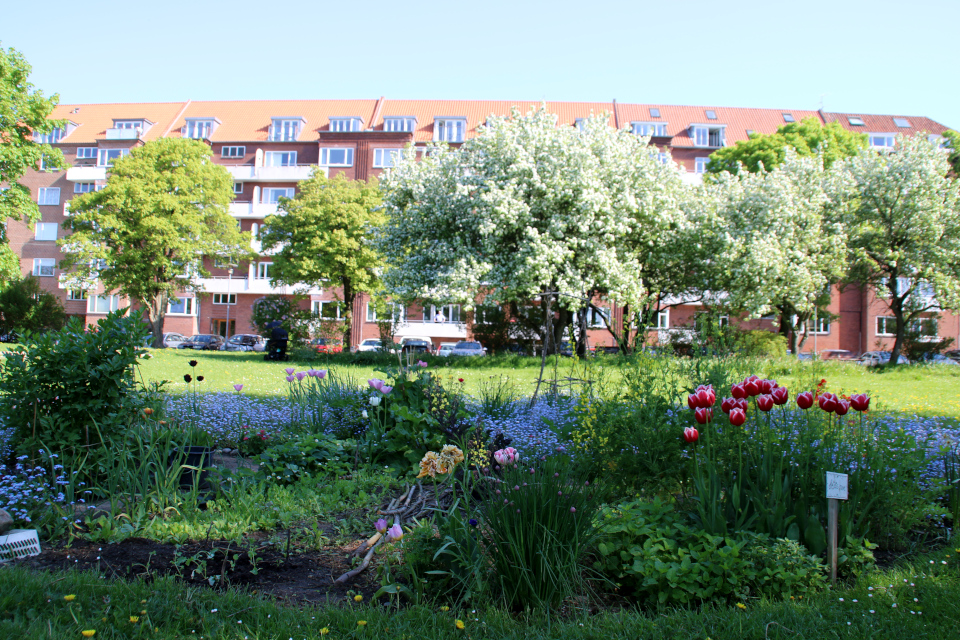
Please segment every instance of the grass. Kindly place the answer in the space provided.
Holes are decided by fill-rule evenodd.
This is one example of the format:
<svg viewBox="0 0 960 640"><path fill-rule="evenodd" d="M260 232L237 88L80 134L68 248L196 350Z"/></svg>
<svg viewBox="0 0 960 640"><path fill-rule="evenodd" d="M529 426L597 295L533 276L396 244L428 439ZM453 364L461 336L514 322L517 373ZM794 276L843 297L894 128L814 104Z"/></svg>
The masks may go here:
<svg viewBox="0 0 960 640"><path fill-rule="evenodd" d="M756 361L756 374L775 378L790 388L791 392L810 389L822 378L828 381L826 390L839 393L869 393L873 399L872 407L876 409L930 416L960 417L960 367L929 365L902 366L892 371L836 362L801 362L791 359ZM146 382L169 380L167 390L172 393L184 393L188 387L182 376L187 373L205 376L199 388L205 392L234 392L233 384L243 384L243 394L261 398L284 397L287 389L285 368L334 368L361 381L378 375L376 364L349 364L350 355L265 363L261 354L237 352L199 352L165 349L151 351L152 358L142 361L141 374ZM484 384L507 377L522 395L531 395L539 373L540 359L511 356L494 356L468 359L426 357L432 368L453 379L464 378L464 390L475 397ZM590 367L586 375L596 378L601 369L608 385L621 384L628 369L625 358L610 357L584 363L568 358L550 359L545 374L545 380L584 376L584 366ZM382 357L380 367L397 366L396 358ZM195 359L200 364L193 370L187 363Z"/></svg>
<svg viewBox="0 0 960 640"><path fill-rule="evenodd" d="M439 606L420 605L394 609L369 603L335 602L320 606L288 606L248 591L229 589L219 592L210 589L185 586L166 576L148 581L107 581L92 572L33 572L16 566L0 569L0 636L25 640L81 638L82 630L95 630L97 640L127 638L204 638L258 640L318 638L326 627L329 638L359 638L400 640L467 639L567 639L736 640L751 638L775 640L837 638L856 640L909 637L913 640L945 640L955 637L960 618L960 564L956 550L948 549L863 576L853 587L839 587L799 600L747 600L737 603L712 604L697 608L610 608L593 615L572 604L562 616L542 613L513 614L497 609L442 610ZM464 630L457 629L456 620L464 621Z"/></svg>

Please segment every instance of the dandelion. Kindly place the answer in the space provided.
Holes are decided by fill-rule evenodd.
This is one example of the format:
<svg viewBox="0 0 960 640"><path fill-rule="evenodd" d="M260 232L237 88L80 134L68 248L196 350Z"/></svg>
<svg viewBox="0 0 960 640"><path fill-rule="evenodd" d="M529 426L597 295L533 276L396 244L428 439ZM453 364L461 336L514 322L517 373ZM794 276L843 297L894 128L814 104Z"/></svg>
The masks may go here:
<svg viewBox="0 0 960 640"><path fill-rule="evenodd" d="M64 595L64 600L68 602L72 602L74 599L75 601L76 595L74 594Z"/></svg>
<svg viewBox="0 0 960 640"><path fill-rule="evenodd" d="M361 627L365 627L367 625L367 621L363 620L358 620L357 623L357 625Z"/></svg>
<svg viewBox="0 0 960 640"><path fill-rule="evenodd" d="M363 596L359 594L358 594L353 597L355 602L362 602L363 598Z"/></svg>
<svg viewBox="0 0 960 640"><path fill-rule="evenodd" d="M95 630L83 630L81 633L82 636L86 638L90 638L94 636L96 632Z"/></svg>
<svg viewBox="0 0 960 640"><path fill-rule="evenodd" d="M319 630L320 635L326 635L330 633L329 627L325 627Z"/></svg>
<svg viewBox="0 0 960 640"><path fill-rule="evenodd" d="M456 619L455 623L457 630L461 630L465 629L465 625L463 621L459 619Z"/></svg>
<svg viewBox="0 0 960 640"><path fill-rule="evenodd" d="M445 605L441 607L440 606L440 610L443 612L446 612L450 610L450 607Z"/></svg>
<svg viewBox="0 0 960 640"><path fill-rule="evenodd" d="M139 621L139 616L130 616L129 619L130 622L134 624L138 623Z"/></svg>
<svg viewBox="0 0 960 640"><path fill-rule="evenodd" d="M746 609L746 605L745 605L742 603L737 603L736 605L739 609L744 610Z"/></svg>

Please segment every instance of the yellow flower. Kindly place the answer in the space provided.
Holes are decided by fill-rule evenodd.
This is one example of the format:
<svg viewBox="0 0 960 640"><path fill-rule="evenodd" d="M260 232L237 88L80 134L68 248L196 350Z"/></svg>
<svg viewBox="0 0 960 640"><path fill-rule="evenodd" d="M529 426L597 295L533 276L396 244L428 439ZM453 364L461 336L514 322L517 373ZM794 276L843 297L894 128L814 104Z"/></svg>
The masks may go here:
<svg viewBox="0 0 960 640"><path fill-rule="evenodd" d="M68 602L72 602L76 597L77 596L73 594L69 594L64 596L64 600Z"/></svg>
<svg viewBox="0 0 960 640"><path fill-rule="evenodd" d="M95 630L83 630L81 633L83 637L88 638L90 638L94 636L96 632Z"/></svg>
<svg viewBox="0 0 960 640"><path fill-rule="evenodd" d="M358 626L363 627L367 625L367 621L363 620L358 620L357 622Z"/></svg>
<svg viewBox="0 0 960 640"><path fill-rule="evenodd" d="M455 622L457 630L462 630L466 627L463 621L459 619L458 618Z"/></svg>
<svg viewBox="0 0 960 640"><path fill-rule="evenodd" d="M330 631L328 627L325 627L319 630L320 635L325 635L329 634Z"/></svg>
<svg viewBox="0 0 960 640"><path fill-rule="evenodd" d="M147 611L145 610L140 611L141 615L146 615L147 613Z"/></svg>
<svg viewBox="0 0 960 640"><path fill-rule="evenodd" d="M445 605L440 608L441 611L445 612L450 610L450 607Z"/></svg>
<svg viewBox="0 0 960 640"><path fill-rule="evenodd" d="M426 453L420 463L420 474L416 477L421 478L426 476L435 477L437 472L438 455L434 452L431 451Z"/></svg>
<svg viewBox="0 0 960 640"><path fill-rule="evenodd" d="M353 598L355 602L360 602L363 600L363 596L359 594L357 595L355 595L354 598Z"/></svg>
<svg viewBox="0 0 960 640"><path fill-rule="evenodd" d="M746 607L743 603L737 603L737 605L736 606L741 609L745 611Z"/></svg>
<svg viewBox="0 0 960 640"><path fill-rule="evenodd" d="M453 445L445 445L440 452L440 456L443 457L451 458L454 464L458 464L464 461L464 455L461 449Z"/></svg>
<svg viewBox="0 0 960 640"><path fill-rule="evenodd" d="M139 616L130 616L129 619L130 622L136 624L139 620Z"/></svg>

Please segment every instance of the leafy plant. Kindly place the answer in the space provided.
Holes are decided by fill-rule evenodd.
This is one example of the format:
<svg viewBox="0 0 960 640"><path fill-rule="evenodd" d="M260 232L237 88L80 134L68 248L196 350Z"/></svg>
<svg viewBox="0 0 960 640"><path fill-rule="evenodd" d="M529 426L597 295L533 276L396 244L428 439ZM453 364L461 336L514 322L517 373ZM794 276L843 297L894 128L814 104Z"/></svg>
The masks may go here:
<svg viewBox="0 0 960 640"><path fill-rule="evenodd" d="M260 466L258 477L280 484L291 484L307 478L344 475L350 472L350 454L347 449L348 443L324 434L306 434L293 436L267 448L257 459Z"/></svg>

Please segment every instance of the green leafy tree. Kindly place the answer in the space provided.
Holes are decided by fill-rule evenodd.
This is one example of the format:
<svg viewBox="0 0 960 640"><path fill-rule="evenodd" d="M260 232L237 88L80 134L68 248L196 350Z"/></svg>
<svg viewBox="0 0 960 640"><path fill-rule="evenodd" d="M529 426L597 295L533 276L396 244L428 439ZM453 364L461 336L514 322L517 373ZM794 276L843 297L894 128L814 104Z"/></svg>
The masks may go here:
<svg viewBox="0 0 960 640"><path fill-rule="evenodd" d="M369 182L350 180L341 175L329 180L320 170L315 170L309 179L299 184L299 192L293 199L280 199L278 215L268 216L260 233L260 241L264 251L274 251L271 277L273 281L293 286L302 284L326 287L332 284L340 289L345 329L343 338L348 346L351 342L352 307L357 294L373 292L379 288L378 273L384 263L371 241L372 230L384 222L379 189L375 180Z"/></svg>
<svg viewBox="0 0 960 640"><path fill-rule="evenodd" d="M272 329L267 326L277 321L288 333L289 339L296 345L303 345L308 341L314 319L310 311L300 306L305 297L296 294L291 296L272 294L256 300L251 317L251 322L260 334L269 340Z"/></svg>
<svg viewBox="0 0 960 640"><path fill-rule="evenodd" d="M0 220L13 219L34 223L40 220L40 212L36 202L32 199L29 188L18 182L27 170L38 168L42 158L47 165L61 167L65 164L62 153L48 144L39 142L41 135L51 133L55 128L64 126L64 122L47 119L59 101L57 94L47 98L28 81L31 67L19 52L11 48L5 51L0 47L0 184L7 188L0 190ZM9 247L4 224L0 229L0 282L19 278L21 274L19 260Z"/></svg>
<svg viewBox="0 0 960 640"><path fill-rule="evenodd" d="M396 297L473 306L479 294L496 303L541 300L544 309L560 312L546 348L552 352L586 296L595 291L621 304L637 304L648 295L639 276L643 266L644 250L679 213L679 197L684 188L676 165L659 162L645 138L607 126L605 118L589 118L582 128L556 125L555 115L541 107L522 116L516 109L506 118L491 116L480 135L453 151L441 146L419 161L407 157L383 178L384 204L390 217L378 241L390 267L384 275L385 287Z"/></svg>
<svg viewBox="0 0 960 640"><path fill-rule="evenodd" d="M814 117L781 126L775 134L752 134L748 141L739 141L733 146L720 149L710 155L706 171L709 176L724 173L739 174L741 164L748 172L758 172L762 166L769 171L783 163L786 157L786 148L792 148L799 156L815 156L821 148L824 167L829 168L835 161L856 155L867 146L867 135L845 130L840 123L835 121L823 125Z"/></svg>
<svg viewBox="0 0 960 640"><path fill-rule="evenodd" d="M241 233L235 220L229 215L228 206L233 197L231 176L226 169L211 162L211 149L200 141L176 138L162 138L134 148L128 156L116 162L104 189L75 197L71 202L71 214L63 225L73 233L59 242L65 255L60 268L72 270L67 283L73 288L91 289L99 279L107 291L116 291L145 307L152 328L154 346L161 346L163 325L168 303L182 290L198 290L195 278L209 275L203 265L204 256L215 256L237 262L250 256L250 234Z"/></svg>
<svg viewBox="0 0 960 640"><path fill-rule="evenodd" d="M849 203L839 220L847 230L851 281L871 286L887 304L896 321L896 336L889 365L894 367L903 348L906 329L927 313L960 308L960 213L960 185L947 175L950 168L946 155L925 138L898 136L895 150L885 153L866 150L846 163L848 181L842 185Z"/></svg>
<svg viewBox="0 0 960 640"><path fill-rule="evenodd" d="M955 178L960 176L960 132L949 130L944 132L943 136L946 140L946 146L949 151L948 161L952 168L952 172Z"/></svg>
<svg viewBox="0 0 960 640"><path fill-rule="evenodd" d="M62 305L56 296L44 290L37 279L31 276L25 278L9 282L0 291L0 333L8 333L14 331L29 331L33 332L62 328L66 321L66 315Z"/></svg>

